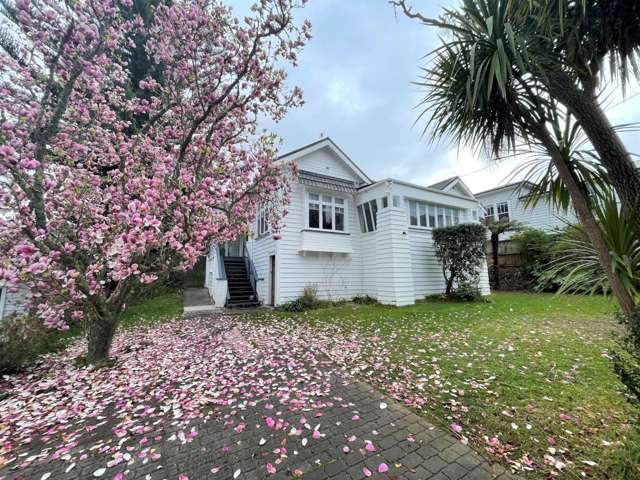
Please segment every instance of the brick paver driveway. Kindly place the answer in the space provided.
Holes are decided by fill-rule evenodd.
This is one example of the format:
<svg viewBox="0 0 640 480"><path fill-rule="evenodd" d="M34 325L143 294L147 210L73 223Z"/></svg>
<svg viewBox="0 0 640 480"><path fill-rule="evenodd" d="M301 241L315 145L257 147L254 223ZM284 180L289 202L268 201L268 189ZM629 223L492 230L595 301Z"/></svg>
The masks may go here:
<svg viewBox="0 0 640 480"><path fill-rule="evenodd" d="M510 477L501 467L490 464L450 434L435 427L403 406L384 397L356 378L343 373L319 354L296 348L292 339L272 338L273 332L255 333L255 329L238 328L230 317L178 321L161 331L164 343L173 334L186 341L175 348L198 343L188 337L193 322L198 322L197 329L212 329L208 341L215 352L209 359L206 341L183 369L184 375L174 375L172 395L199 398L197 413L187 420L166 414L169 399L156 400L156 405L152 407L153 396L146 395L145 402L133 401L106 406L101 417L79 420L63 432L78 441L62 455L55 453L60 444L33 442L17 446L3 456L10 461L0 471L0 478L13 479L168 479L257 479L265 478L344 479L378 478L399 479L505 479ZM145 349L133 351L127 371L149 368L148 376L156 375L150 363L157 353L156 345L146 345L156 353L145 360ZM158 408L161 413L147 416L125 434L113 435L120 427L135 418L144 402L144 408ZM228 384L223 391L210 381L201 384L195 372L203 372L208 368L207 375L219 375ZM114 348L130 353L137 340L124 340ZM158 390L158 380L153 380L145 389ZM0 413L6 414L8 407L0 402ZM172 365L180 362L181 356L169 359ZM206 403L198 392L207 389ZM137 384L148 378L141 372Z"/></svg>

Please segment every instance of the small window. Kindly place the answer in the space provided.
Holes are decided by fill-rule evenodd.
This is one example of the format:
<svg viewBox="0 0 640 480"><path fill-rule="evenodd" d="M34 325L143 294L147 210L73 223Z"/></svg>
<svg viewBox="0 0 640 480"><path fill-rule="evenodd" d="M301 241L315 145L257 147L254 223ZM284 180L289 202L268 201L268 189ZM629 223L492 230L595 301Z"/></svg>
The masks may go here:
<svg viewBox="0 0 640 480"><path fill-rule="evenodd" d="M386 196L381 198L382 207L383 209L388 207L388 196L387 198Z"/></svg>
<svg viewBox="0 0 640 480"><path fill-rule="evenodd" d="M309 202L309 228L320 228L319 204L318 203Z"/></svg>
<svg viewBox="0 0 640 480"><path fill-rule="evenodd" d="M478 215L476 210L473 210L472 213L472 217L474 221L477 221Z"/></svg>
<svg viewBox="0 0 640 480"><path fill-rule="evenodd" d="M375 199L369 202L371 206L371 210L373 219L374 230L377 229L377 213L378 209L377 202Z"/></svg>
<svg viewBox="0 0 640 480"><path fill-rule="evenodd" d="M444 212L444 207L437 207L437 226L440 227L444 227L445 225Z"/></svg>
<svg viewBox="0 0 640 480"><path fill-rule="evenodd" d="M409 201L409 211L410 225L415 226L419 225L418 224L417 207L417 202L413 201Z"/></svg>
<svg viewBox="0 0 640 480"><path fill-rule="evenodd" d="M256 230L258 235L259 236L263 235L269 232L270 228L269 222L267 216L267 209L264 205L259 207L256 220L257 226Z"/></svg>
<svg viewBox="0 0 640 480"><path fill-rule="evenodd" d="M371 232L375 230L375 226L372 218L371 211L370 203L364 203L363 206L365 217L367 229L368 232Z"/></svg>
<svg viewBox="0 0 640 480"><path fill-rule="evenodd" d="M361 231L362 233L366 233L368 231L366 226L363 208L363 205L358 205L357 210Z"/></svg>
<svg viewBox="0 0 640 480"><path fill-rule="evenodd" d="M509 211L508 204L507 202L503 202L498 204L497 203L497 207L498 219L500 220L504 219L508 221L509 219Z"/></svg>
<svg viewBox="0 0 640 480"><path fill-rule="evenodd" d="M428 208L429 215L428 219L429 227L434 228L436 227L436 216L435 209L437 208L432 205L429 205Z"/></svg>
<svg viewBox="0 0 640 480"><path fill-rule="evenodd" d="M336 205L335 210L335 230L340 231L344 231L345 229L345 218L344 207Z"/></svg>
<svg viewBox="0 0 640 480"><path fill-rule="evenodd" d="M427 227L427 205L424 203L419 203L419 222L420 226L425 227Z"/></svg>
<svg viewBox="0 0 640 480"><path fill-rule="evenodd" d="M453 224L453 212L451 208L446 208L445 210L446 226L452 226Z"/></svg>
<svg viewBox="0 0 640 480"><path fill-rule="evenodd" d="M399 208L400 206L400 196L396 195L395 194L392 198L392 203L394 208Z"/></svg>
<svg viewBox="0 0 640 480"><path fill-rule="evenodd" d="M494 220L494 209L493 205L489 205L491 206L486 206L484 207L485 213L485 220L490 221L490 220Z"/></svg>
<svg viewBox="0 0 640 480"><path fill-rule="evenodd" d="M322 213L322 229L327 230L333 230L333 212L331 204L325 204L323 198Z"/></svg>

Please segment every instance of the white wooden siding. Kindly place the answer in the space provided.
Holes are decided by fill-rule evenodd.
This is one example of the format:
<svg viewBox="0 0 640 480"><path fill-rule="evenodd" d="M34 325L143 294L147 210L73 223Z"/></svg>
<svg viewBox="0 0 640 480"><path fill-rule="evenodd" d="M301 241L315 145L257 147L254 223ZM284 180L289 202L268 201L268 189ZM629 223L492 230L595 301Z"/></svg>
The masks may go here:
<svg viewBox="0 0 640 480"><path fill-rule="evenodd" d="M31 294L30 289L23 285L20 285L14 289L3 286L0 295L0 319L13 315L19 316L27 313L26 303L30 300Z"/></svg>
<svg viewBox="0 0 640 480"><path fill-rule="evenodd" d="M247 243L247 247L249 255L253 262L259 280L256 283L258 298L263 304L268 304L270 300L269 296L270 284L270 256L276 255L276 242L269 233L259 238L250 239Z"/></svg>
<svg viewBox="0 0 640 480"><path fill-rule="evenodd" d="M299 169L343 179L350 180L357 182L361 181L359 177L340 159L328 148L324 148L310 153L296 160Z"/></svg>
<svg viewBox="0 0 640 480"><path fill-rule="evenodd" d="M496 205L502 202L507 202L509 206L509 215L511 220L517 220L527 227L540 229L548 232L564 228L567 222L574 223L578 221L575 215L571 210L567 213L561 212L555 209L546 201L542 201L532 208L525 208L524 202L519 198L523 192L517 192L517 186L512 187L485 194L478 194L477 197L483 206ZM502 240L507 240L516 233L512 232L508 232L500 236Z"/></svg>
<svg viewBox="0 0 640 480"><path fill-rule="evenodd" d="M297 182L292 187L291 201L285 221L286 225L282 233L282 239L278 240L278 288L277 303L281 304L301 296L306 286L317 287L319 297L325 299L348 299L362 292L362 259L360 250L355 248L352 254L322 252L300 252L303 231L306 227L306 214L305 187ZM342 194L347 204L347 229L352 244L360 244L360 229L355 210L353 196ZM327 232L316 232L320 235L325 235L328 243L339 234Z"/></svg>

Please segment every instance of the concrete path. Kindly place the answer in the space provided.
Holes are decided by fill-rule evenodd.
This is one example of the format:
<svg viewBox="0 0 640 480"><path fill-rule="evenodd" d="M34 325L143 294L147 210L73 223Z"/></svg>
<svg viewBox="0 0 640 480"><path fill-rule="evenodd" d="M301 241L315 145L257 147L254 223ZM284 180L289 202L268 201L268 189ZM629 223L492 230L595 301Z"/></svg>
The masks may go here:
<svg viewBox="0 0 640 480"><path fill-rule="evenodd" d="M218 313L222 311L224 307L215 305L210 297L209 292L206 288L186 288L183 293L183 316L187 316L209 314Z"/></svg>

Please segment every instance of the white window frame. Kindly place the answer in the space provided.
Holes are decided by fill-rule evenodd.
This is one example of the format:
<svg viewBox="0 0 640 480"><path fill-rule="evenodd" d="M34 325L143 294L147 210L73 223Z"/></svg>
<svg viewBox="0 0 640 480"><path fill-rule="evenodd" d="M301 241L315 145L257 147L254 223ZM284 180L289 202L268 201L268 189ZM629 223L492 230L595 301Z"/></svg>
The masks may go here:
<svg viewBox="0 0 640 480"><path fill-rule="evenodd" d="M484 212L484 218L486 221L489 217L493 220L496 220L495 213L495 205L493 204L489 204L491 205L487 205L483 206ZM491 213L490 214L488 213L489 209L491 209Z"/></svg>
<svg viewBox="0 0 640 480"><path fill-rule="evenodd" d="M6 305L7 288L6 285L0 285L0 319L1 321L4 317Z"/></svg>
<svg viewBox="0 0 640 480"><path fill-rule="evenodd" d="M267 218L267 206L263 204L258 207L256 218L256 232L258 237L266 235L271 231L271 226Z"/></svg>
<svg viewBox="0 0 640 480"><path fill-rule="evenodd" d="M456 225L460 223L460 219L462 215L462 209L455 207L447 207L421 200L410 199L408 197L405 202L407 215L407 221L409 228L416 229L430 230L441 227ZM415 205L416 213L416 224L411 224L411 213L412 205ZM426 225L421 225L421 213L426 214ZM442 217L442 222L437 221L439 217ZM433 217L433 223L430 221Z"/></svg>
<svg viewBox="0 0 640 480"><path fill-rule="evenodd" d="M360 229L362 234L372 233L377 231L377 212L380 210L377 199L372 199L359 204L356 208L356 213L359 218ZM371 224L369 223L367 213L367 208L370 215L371 220ZM375 212L374 209L374 204L375 206ZM363 231L363 226L365 227Z"/></svg>
<svg viewBox="0 0 640 480"><path fill-rule="evenodd" d="M305 199L305 224L307 229L315 231L339 233L349 233L348 199L345 197L331 193L325 193L314 191L306 192ZM318 227L311 227L310 224L309 212L311 203L318 204L319 206L319 218ZM331 206L332 229L323 228L323 206ZM342 208L344 219L343 218L344 229L340 230L336 229L336 208ZM319 200L311 200L311 195L317 195ZM336 199L342 200L342 204L336 202ZM330 202L325 200L326 197L331 198Z"/></svg>
<svg viewBox="0 0 640 480"><path fill-rule="evenodd" d="M497 216L497 220L501 220L501 215L505 215L506 214L507 221L511 220L510 219L510 209L509 202L505 201L497 203L496 204L495 213ZM500 211L500 207L506 207L506 211L501 213Z"/></svg>

